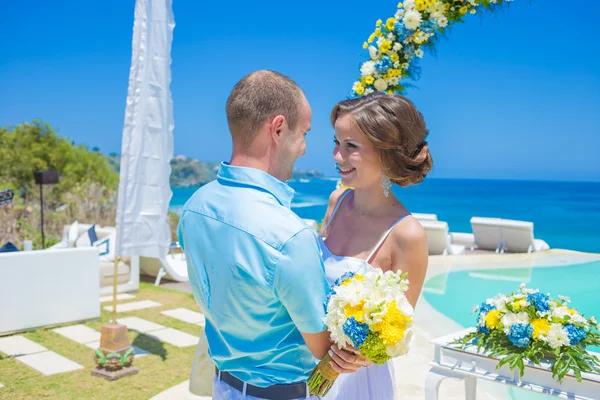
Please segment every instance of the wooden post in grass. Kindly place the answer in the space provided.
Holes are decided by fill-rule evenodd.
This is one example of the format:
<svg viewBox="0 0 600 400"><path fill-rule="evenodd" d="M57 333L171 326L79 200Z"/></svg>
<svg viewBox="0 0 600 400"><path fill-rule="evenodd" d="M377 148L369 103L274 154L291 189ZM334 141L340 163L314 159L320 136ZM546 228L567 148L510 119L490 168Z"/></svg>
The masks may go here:
<svg viewBox="0 0 600 400"><path fill-rule="evenodd" d="M97 366L92 372L92 375L102 377L109 380L116 380L126 376L135 374L139 372L137 368L132 366L134 358L134 351L129 341L127 334L127 326L123 325L117 323L116 315L117 311L117 292L118 264L121 258L116 256L114 261L113 282L113 298L112 323L106 324L102 326L100 347L95 352L95 359Z"/></svg>

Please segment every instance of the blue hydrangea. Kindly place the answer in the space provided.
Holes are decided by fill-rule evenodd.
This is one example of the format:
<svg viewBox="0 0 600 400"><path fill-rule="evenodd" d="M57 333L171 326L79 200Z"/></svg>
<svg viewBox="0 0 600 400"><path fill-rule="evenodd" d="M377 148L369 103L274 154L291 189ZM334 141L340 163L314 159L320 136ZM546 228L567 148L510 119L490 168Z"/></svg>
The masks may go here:
<svg viewBox="0 0 600 400"><path fill-rule="evenodd" d="M586 337L586 331L571 324L568 324L564 326L564 328L567 332L569 340L571 345L576 345L582 340Z"/></svg>
<svg viewBox="0 0 600 400"><path fill-rule="evenodd" d="M358 348L364 342L368 335L369 330L369 326L366 324L358 322L353 316L346 320L343 326L343 330L346 335L351 339L355 348Z"/></svg>
<svg viewBox="0 0 600 400"><path fill-rule="evenodd" d="M531 336L533 332L533 328L531 325L517 324L512 324L508 335L508 339L517 347L527 347L530 341Z"/></svg>
<svg viewBox="0 0 600 400"><path fill-rule="evenodd" d="M332 292L333 290L333 288L338 286L342 284L341 283L347 279L353 278L355 274L354 272L349 271L345 273L335 281L332 287Z"/></svg>
<svg viewBox="0 0 600 400"><path fill-rule="evenodd" d="M385 74L391 68L392 68L393 64L391 60L388 56L383 56L382 59L376 62L375 67L376 71L380 73L381 74Z"/></svg>
<svg viewBox="0 0 600 400"><path fill-rule="evenodd" d="M438 27L434 20L426 20L421 23L420 30L424 32L425 33L433 33Z"/></svg>
<svg viewBox="0 0 600 400"><path fill-rule="evenodd" d="M537 292L538 293L532 293L527 296L527 301L534 305L536 310L542 312L546 312L550 311L549 298L546 294L541 293Z"/></svg>
<svg viewBox="0 0 600 400"><path fill-rule="evenodd" d="M481 333L488 334L490 333L490 329L488 329L485 325L483 326L478 326L478 331Z"/></svg>
<svg viewBox="0 0 600 400"><path fill-rule="evenodd" d="M477 321L478 325L481 318L482 314L486 316L489 311L497 309L496 308L496 307L487 303L482 303L479 308L479 313L477 319ZM478 326L478 331L481 333L487 334L491 332L490 331L485 325L483 326Z"/></svg>
<svg viewBox="0 0 600 400"><path fill-rule="evenodd" d="M403 50L405 54L408 59L412 58L415 54L416 50L414 46L412 45L405 45L403 48Z"/></svg>
<svg viewBox="0 0 600 400"><path fill-rule="evenodd" d="M486 315L489 311L497 309L496 308L495 306L484 302L484 303L481 304L479 308L480 313L485 313Z"/></svg>
<svg viewBox="0 0 600 400"><path fill-rule="evenodd" d="M394 28L395 31L399 39L399 41L403 41L407 38L414 33L414 31L410 29L406 28L406 26L401 22L396 22Z"/></svg>

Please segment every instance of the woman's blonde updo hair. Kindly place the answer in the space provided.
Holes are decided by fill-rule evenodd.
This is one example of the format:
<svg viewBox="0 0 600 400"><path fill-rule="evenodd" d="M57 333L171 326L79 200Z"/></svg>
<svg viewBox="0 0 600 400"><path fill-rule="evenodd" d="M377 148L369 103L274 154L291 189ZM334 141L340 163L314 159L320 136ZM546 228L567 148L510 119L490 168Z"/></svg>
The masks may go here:
<svg viewBox="0 0 600 400"><path fill-rule="evenodd" d="M414 184L421 183L432 168L433 162L426 139L428 132L425 122L421 114L410 100L400 95L388 95L377 92L357 98L342 101L335 106L331 114L331 122L334 127L337 119L349 113L357 126L371 141L379 154L382 166L382 173L389 178L392 183L405 187Z"/></svg>

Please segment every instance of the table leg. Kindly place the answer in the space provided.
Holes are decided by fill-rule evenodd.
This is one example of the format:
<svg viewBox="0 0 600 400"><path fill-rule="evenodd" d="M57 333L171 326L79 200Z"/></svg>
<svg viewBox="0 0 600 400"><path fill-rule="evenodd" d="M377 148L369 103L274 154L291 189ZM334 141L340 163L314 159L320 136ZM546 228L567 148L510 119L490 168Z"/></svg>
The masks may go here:
<svg viewBox="0 0 600 400"><path fill-rule="evenodd" d="M439 387L443 379L449 377L441 371L433 367L427 374L425 384L425 400L438 400L439 392Z"/></svg>
<svg viewBox="0 0 600 400"><path fill-rule="evenodd" d="M472 376L465 376L464 380L465 382L465 399L468 400L476 400L476 396L477 378L476 378Z"/></svg>

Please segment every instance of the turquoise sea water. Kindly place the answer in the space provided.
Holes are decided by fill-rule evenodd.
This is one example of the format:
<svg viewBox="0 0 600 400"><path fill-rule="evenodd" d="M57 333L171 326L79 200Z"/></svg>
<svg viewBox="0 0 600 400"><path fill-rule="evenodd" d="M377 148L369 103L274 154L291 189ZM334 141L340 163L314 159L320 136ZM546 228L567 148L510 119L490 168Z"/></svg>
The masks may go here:
<svg viewBox="0 0 600 400"><path fill-rule="evenodd" d="M535 225L535 236L548 242L551 247L600 253L600 183L478 180L426 179L421 185L405 188L394 187L393 191L411 212L437 214L439 219L448 222L451 231L460 232L471 232L470 218L474 216L487 217L496 217L532 221ZM321 221L325 212L329 194L336 188L336 179L317 179L308 181L292 181L288 183L297 191L293 204L293 210L302 217ZM172 209L179 210L197 188L173 188Z"/></svg>

